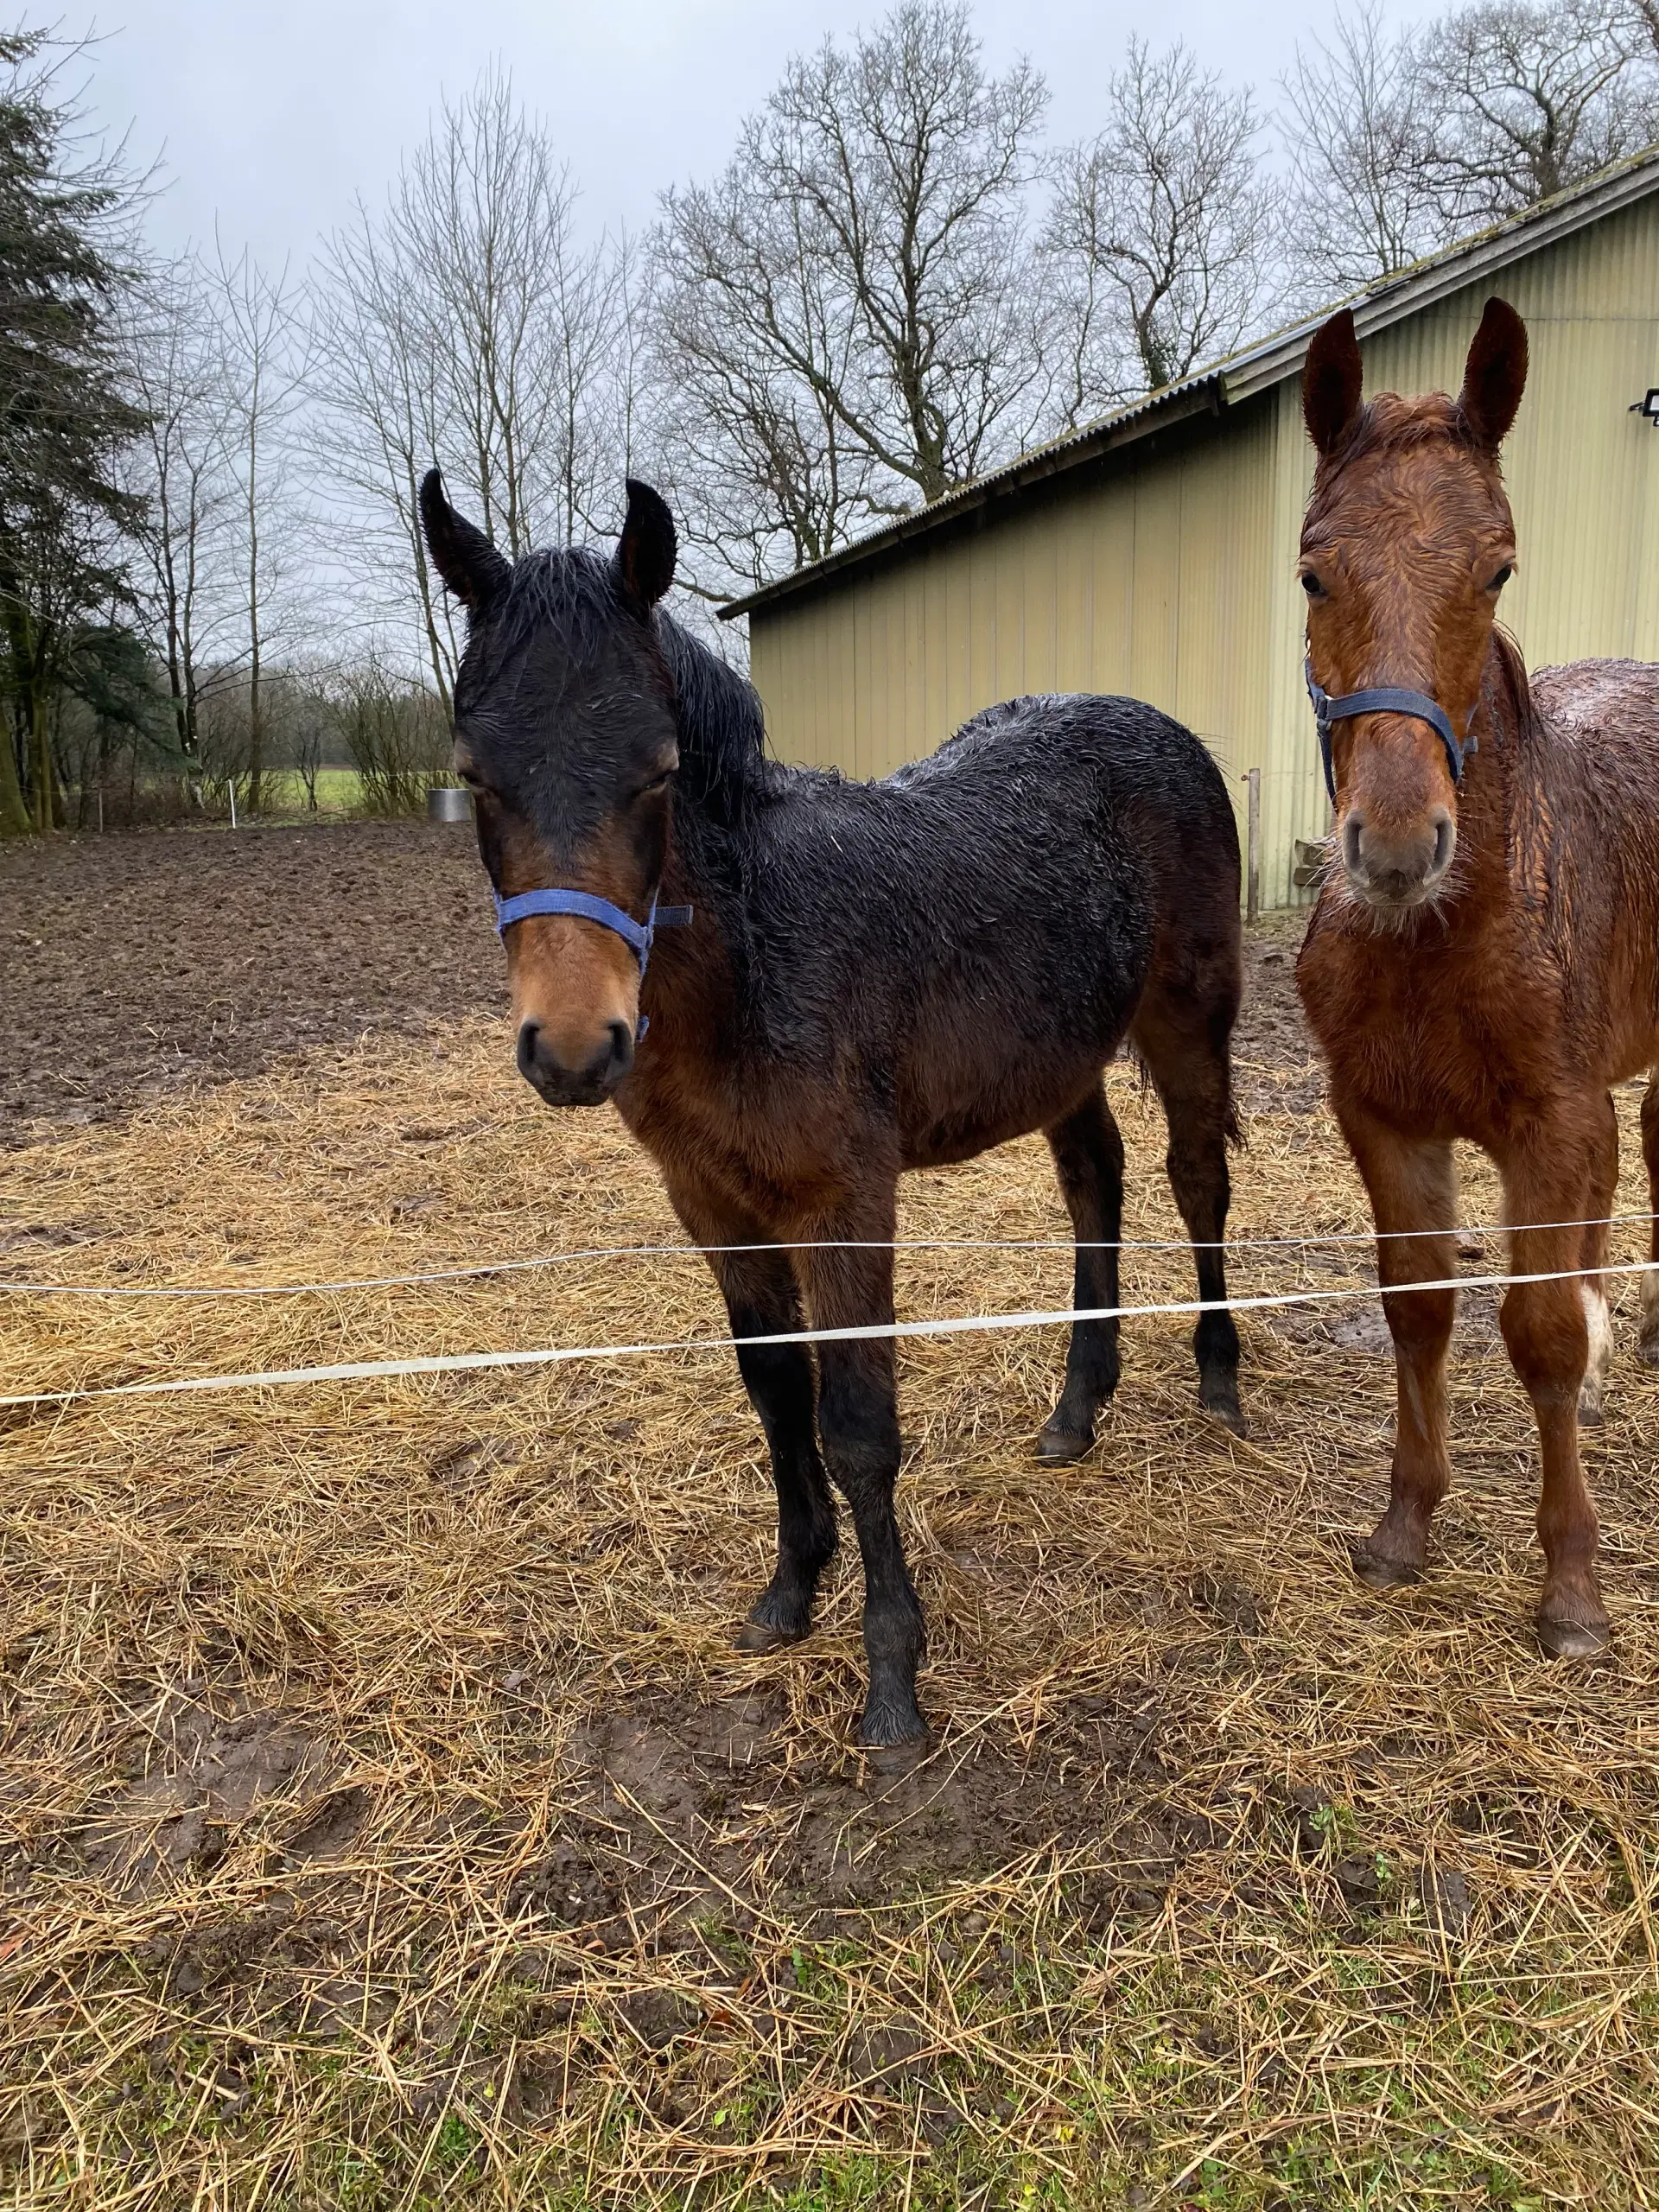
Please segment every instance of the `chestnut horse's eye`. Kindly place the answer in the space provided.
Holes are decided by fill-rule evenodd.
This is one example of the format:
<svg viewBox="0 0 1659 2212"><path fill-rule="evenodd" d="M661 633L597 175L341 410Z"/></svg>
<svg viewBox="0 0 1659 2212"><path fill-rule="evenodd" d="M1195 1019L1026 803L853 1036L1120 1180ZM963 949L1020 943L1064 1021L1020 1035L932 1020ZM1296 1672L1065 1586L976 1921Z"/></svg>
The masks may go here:
<svg viewBox="0 0 1659 2212"><path fill-rule="evenodd" d="M1300 581L1303 589L1310 600L1325 596L1325 589L1317 574L1310 569L1301 572Z"/></svg>
<svg viewBox="0 0 1659 2212"><path fill-rule="evenodd" d="M1497 592L1508 582L1513 573L1512 564L1505 563L1497 569L1490 581L1487 588L1490 592Z"/></svg>

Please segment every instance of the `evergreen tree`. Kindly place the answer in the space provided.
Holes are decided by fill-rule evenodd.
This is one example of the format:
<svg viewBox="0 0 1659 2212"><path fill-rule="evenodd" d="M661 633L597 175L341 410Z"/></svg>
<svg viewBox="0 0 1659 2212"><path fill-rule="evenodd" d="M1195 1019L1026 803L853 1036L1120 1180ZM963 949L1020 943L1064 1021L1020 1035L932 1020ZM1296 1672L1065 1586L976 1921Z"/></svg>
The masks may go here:
<svg viewBox="0 0 1659 2212"><path fill-rule="evenodd" d="M58 816L51 739L54 696L84 657L88 630L108 630L112 609L131 604L123 543L142 517L142 505L118 484L115 464L145 419L125 395L110 315L132 274L119 251L119 225L134 199L131 184L110 161L76 159L73 111L59 95L45 32L0 32L0 684L10 714L9 741L0 746L0 833L51 830Z"/></svg>

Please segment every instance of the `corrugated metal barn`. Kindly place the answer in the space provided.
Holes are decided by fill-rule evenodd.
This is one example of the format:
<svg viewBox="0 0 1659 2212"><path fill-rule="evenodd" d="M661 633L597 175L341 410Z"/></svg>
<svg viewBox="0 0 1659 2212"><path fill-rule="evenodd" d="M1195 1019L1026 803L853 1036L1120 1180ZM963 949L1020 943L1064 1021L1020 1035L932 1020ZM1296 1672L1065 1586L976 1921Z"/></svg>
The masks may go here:
<svg viewBox="0 0 1659 2212"><path fill-rule="evenodd" d="M1294 560L1313 460L1300 416L1300 372L1316 319L1045 448L723 610L749 616L752 666L778 756L874 778L931 749L979 707L1019 693L1081 690L1135 694L1203 733L1229 771L1242 813L1245 772L1261 771L1262 892L1268 905L1292 901L1296 840L1322 836L1328 816L1301 676L1303 607ZM1659 429L1632 408L1659 379L1659 150L1654 150L1359 296L1352 302L1370 390L1455 390L1484 299L1500 291L1527 320L1532 348L1529 387L1504 458L1522 554L1503 609L1534 666L1592 655L1659 659Z"/></svg>

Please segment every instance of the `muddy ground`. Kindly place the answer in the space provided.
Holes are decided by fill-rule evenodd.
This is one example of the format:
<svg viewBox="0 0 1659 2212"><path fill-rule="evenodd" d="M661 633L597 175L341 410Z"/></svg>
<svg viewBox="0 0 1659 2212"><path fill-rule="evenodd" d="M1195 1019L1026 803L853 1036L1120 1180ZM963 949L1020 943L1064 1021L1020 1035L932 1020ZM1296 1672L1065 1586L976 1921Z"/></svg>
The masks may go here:
<svg viewBox="0 0 1659 2212"><path fill-rule="evenodd" d="M69 1123L104 1121L149 1096L185 1093L223 1078L254 1075L300 1050L506 1007L504 976L475 847L467 829L395 822L238 830L208 829L68 837L0 848L0 1124L14 1143L41 1120Z"/></svg>
<svg viewBox="0 0 1659 2212"><path fill-rule="evenodd" d="M237 831L211 829L76 836L0 849L0 1142L43 1135L41 1123L83 1124L117 1117L147 1098L191 1092L222 1079L258 1074L295 1052L506 1009L504 969L491 925L486 885L467 829L419 823L351 823ZM1236 1046L1246 1104L1251 1103L1251 1065L1301 1066L1309 1054L1292 975L1299 920L1280 916L1255 933L1249 951L1249 987Z"/></svg>

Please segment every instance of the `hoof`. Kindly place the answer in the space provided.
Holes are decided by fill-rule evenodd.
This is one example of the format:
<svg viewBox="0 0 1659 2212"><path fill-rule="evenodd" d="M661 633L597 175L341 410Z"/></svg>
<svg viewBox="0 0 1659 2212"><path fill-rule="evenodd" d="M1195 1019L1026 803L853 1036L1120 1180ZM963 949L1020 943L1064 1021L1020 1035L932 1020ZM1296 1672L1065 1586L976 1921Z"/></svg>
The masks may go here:
<svg viewBox="0 0 1659 2212"><path fill-rule="evenodd" d="M1643 1364L1651 1369L1659 1369L1659 1331L1650 1335L1644 1335L1638 1345L1638 1356Z"/></svg>
<svg viewBox="0 0 1659 2212"><path fill-rule="evenodd" d="M1605 1417L1605 1402L1599 1391L1594 1396L1581 1395L1578 1403L1577 1418L1580 1427L1604 1426Z"/></svg>
<svg viewBox="0 0 1659 2212"><path fill-rule="evenodd" d="M734 1638L735 1649L743 1653L763 1654L804 1640L810 1634L812 1624L808 1605L791 1605L776 1599L768 1592L757 1603L745 1624L737 1631Z"/></svg>
<svg viewBox="0 0 1659 2212"><path fill-rule="evenodd" d="M1084 1458L1095 1444L1093 1431L1084 1433L1058 1427L1051 1421L1040 1433L1036 1447L1036 1458L1040 1464L1050 1465L1072 1464Z"/></svg>
<svg viewBox="0 0 1659 2212"><path fill-rule="evenodd" d="M1224 1389L1212 1393L1200 1392L1200 1402L1204 1410L1235 1434L1242 1438L1249 1436L1248 1426L1236 1391Z"/></svg>
<svg viewBox="0 0 1659 2212"><path fill-rule="evenodd" d="M1560 1659L1589 1658L1605 1651L1611 1643L1611 1624L1551 1619L1540 1617L1536 1623L1536 1635L1541 1649L1547 1657Z"/></svg>
<svg viewBox="0 0 1659 2212"><path fill-rule="evenodd" d="M931 1741L930 1732L913 1698L906 1704L893 1702L868 1704L861 1720L856 1738L859 1749L868 1751L896 1751L902 1748L925 1748Z"/></svg>
<svg viewBox="0 0 1659 2212"><path fill-rule="evenodd" d="M922 1738L889 1745L874 1746L860 1744L861 1752L870 1771L884 1783L898 1783L925 1764L932 1752L933 1744L931 1732L925 1732Z"/></svg>
<svg viewBox="0 0 1659 2212"><path fill-rule="evenodd" d="M1421 1567L1378 1554L1372 1547L1370 1539L1357 1538L1350 1541L1350 1558L1356 1576L1372 1589L1385 1589L1414 1585L1422 1580Z"/></svg>
<svg viewBox="0 0 1659 2212"><path fill-rule="evenodd" d="M766 1653L803 1641L810 1631L806 1629L791 1631L766 1623L750 1621L745 1623L737 1631L734 1639L734 1648L740 1652L756 1655Z"/></svg>

